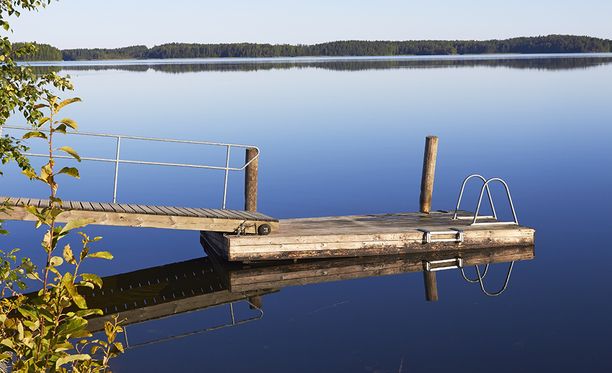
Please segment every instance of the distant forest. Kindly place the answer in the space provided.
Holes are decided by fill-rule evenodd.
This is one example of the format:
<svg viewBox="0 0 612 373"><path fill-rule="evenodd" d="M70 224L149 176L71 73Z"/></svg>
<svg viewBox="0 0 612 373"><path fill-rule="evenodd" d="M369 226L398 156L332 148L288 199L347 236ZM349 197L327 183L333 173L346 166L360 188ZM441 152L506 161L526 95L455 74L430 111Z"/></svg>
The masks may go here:
<svg viewBox="0 0 612 373"><path fill-rule="evenodd" d="M23 57L17 58L18 60L39 61L57 61L63 59L63 55L62 51L57 48L47 44L43 44L33 43L36 47L36 52ZM23 47L26 43L13 43L13 49L17 50Z"/></svg>
<svg viewBox="0 0 612 373"><path fill-rule="evenodd" d="M39 50L35 55L27 56L25 60L63 60L67 61L84 60L139 59L200 58L252 57L338 56L379 56L496 54L575 53L612 52L612 40L582 36L562 35L551 35L535 37L522 37L502 40L470 41L461 40L453 41L434 40L410 41L339 41L310 45L295 45L283 44L279 45L248 43L214 44L198 44L176 43L165 44L149 48L145 46L135 46L112 49L74 49L60 50L48 45L38 44Z"/></svg>

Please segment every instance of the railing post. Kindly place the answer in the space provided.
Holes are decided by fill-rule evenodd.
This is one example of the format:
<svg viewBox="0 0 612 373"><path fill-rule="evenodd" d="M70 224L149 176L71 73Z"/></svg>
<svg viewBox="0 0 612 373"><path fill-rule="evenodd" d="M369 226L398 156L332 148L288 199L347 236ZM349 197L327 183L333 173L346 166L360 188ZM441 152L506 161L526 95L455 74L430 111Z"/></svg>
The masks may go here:
<svg viewBox="0 0 612 373"><path fill-rule="evenodd" d="M114 178L113 199L113 203L116 203L117 197L118 174L119 170L120 152L121 141L121 137L117 135L116 149L115 170Z"/></svg>
<svg viewBox="0 0 612 373"><path fill-rule="evenodd" d="M226 158L224 180L223 200L222 201L222 209L226 209L227 193L228 183L229 173L230 159L231 145L226 145Z"/></svg>
<svg viewBox="0 0 612 373"><path fill-rule="evenodd" d="M257 211L258 187L258 171L259 151L255 148L246 148L246 154L245 163L248 163L245 170L245 211L249 211L253 212Z"/></svg>
<svg viewBox="0 0 612 373"><path fill-rule="evenodd" d="M434 183L437 154L438 144L438 136L427 136L425 145L422 176L421 184L420 203L420 212L425 213L430 213Z"/></svg>

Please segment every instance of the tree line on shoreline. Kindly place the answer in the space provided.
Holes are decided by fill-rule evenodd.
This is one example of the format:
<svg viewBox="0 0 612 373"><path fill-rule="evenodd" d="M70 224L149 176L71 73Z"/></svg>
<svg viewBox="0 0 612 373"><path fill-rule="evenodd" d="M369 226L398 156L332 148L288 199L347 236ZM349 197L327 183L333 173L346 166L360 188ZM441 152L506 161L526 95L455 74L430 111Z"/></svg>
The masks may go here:
<svg viewBox="0 0 612 373"><path fill-rule="evenodd" d="M612 40L584 36L562 35L550 35L534 37L522 37L500 40L475 41L471 40L367 41L352 40L331 42L309 45L241 43L215 44L173 43L160 45L149 48L143 45L109 49L96 48L70 49L62 50L46 44L36 44L38 48L36 53L23 57L22 60L35 61L57 61L131 59L160 59L183 58L274 57L325 56L335 57L344 56L380 56L499 54L594 53L612 52Z"/></svg>

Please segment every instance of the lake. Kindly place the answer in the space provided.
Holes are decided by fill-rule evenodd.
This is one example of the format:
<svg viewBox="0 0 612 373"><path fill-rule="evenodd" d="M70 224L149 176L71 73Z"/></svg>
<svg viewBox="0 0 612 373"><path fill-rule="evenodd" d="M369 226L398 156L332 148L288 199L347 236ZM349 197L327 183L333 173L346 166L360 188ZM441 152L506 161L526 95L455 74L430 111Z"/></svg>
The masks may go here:
<svg viewBox="0 0 612 373"><path fill-rule="evenodd" d="M136 346L112 363L116 372L216 371L324 372L517 371L611 371L612 361L608 343L612 330L611 245L605 235L612 231L612 172L612 104L612 54L588 55L302 59L119 61L85 63L35 64L42 70L54 69L70 75L83 102L67 108L64 114L78 121L82 131L251 144L261 147L259 211L279 218L417 211L424 140L430 133L440 138L433 209L453 209L463 177L475 172L508 180L520 222L536 229L536 259L515 263L507 291L498 297L486 297L476 284L467 283L456 270L438 272L439 302L426 302L421 273L408 273L287 287L263 294L262 315L243 300L231 305L235 326L215 328L232 322L228 304L126 327L131 344ZM112 263L91 262L88 269L106 276L192 260L206 260L197 232L90 226L85 231L105 238L97 245L116 255ZM220 207L223 184L223 172L130 165L121 165L118 182L118 202L199 207ZM200 147L127 142L121 146L124 158L153 161L222 164L226 153ZM112 198L114 165L83 162L81 181L64 180L58 193L65 199L107 201ZM38 253L41 233L33 236L31 222L6 222L11 235L3 239L2 247L20 247L25 253ZM2 195L45 198L45 190L10 172L2 178ZM114 157L115 143L109 139L68 139L83 156ZM243 201L241 172L229 177L228 208L241 208ZM492 264L486 279L493 290L503 284L509 263ZM243 152L231 156L232 165L243 161ZM465 204L475 204L475 188Z"/></svg>

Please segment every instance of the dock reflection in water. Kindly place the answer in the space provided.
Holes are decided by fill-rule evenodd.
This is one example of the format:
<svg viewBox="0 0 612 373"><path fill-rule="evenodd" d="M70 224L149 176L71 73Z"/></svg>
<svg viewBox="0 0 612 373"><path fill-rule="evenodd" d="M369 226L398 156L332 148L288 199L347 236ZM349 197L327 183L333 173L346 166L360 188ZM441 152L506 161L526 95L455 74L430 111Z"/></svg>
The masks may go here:
<svg viewBox="0 0 612 373"><path fill-rule="evenodd" d="M493 296L500 295L507 289L515 262L534 259L534 246L519 246L459 251L442 251L434 253L334 259L293 262L247 263L229 263L211 253L206 257L140 270L134 272L106 277L102 289L85 295L90 307L103 309L105 315L89 319L90 331L103 331L104 322L116 315L128 326L186 313L228 305L227 322L149 341L127 344L131 348L240 325L263 318L263 297L287 287L414 272L422 272L425 286L425 299L432 301L439 300L435 273L440 270L457 270L459 279L481 290L486 295ZM487 274L494 269L488 266L497 263L508 263L504 284L486 284ZM234 308L236 303L245 303L251 310L247 316L238 316ZM495 270L506 270L496 265ZM492 290L487 286L499 286ZM130 328L126 327L126 338ZM476 267L468 272L469 267Z"/></svg>

